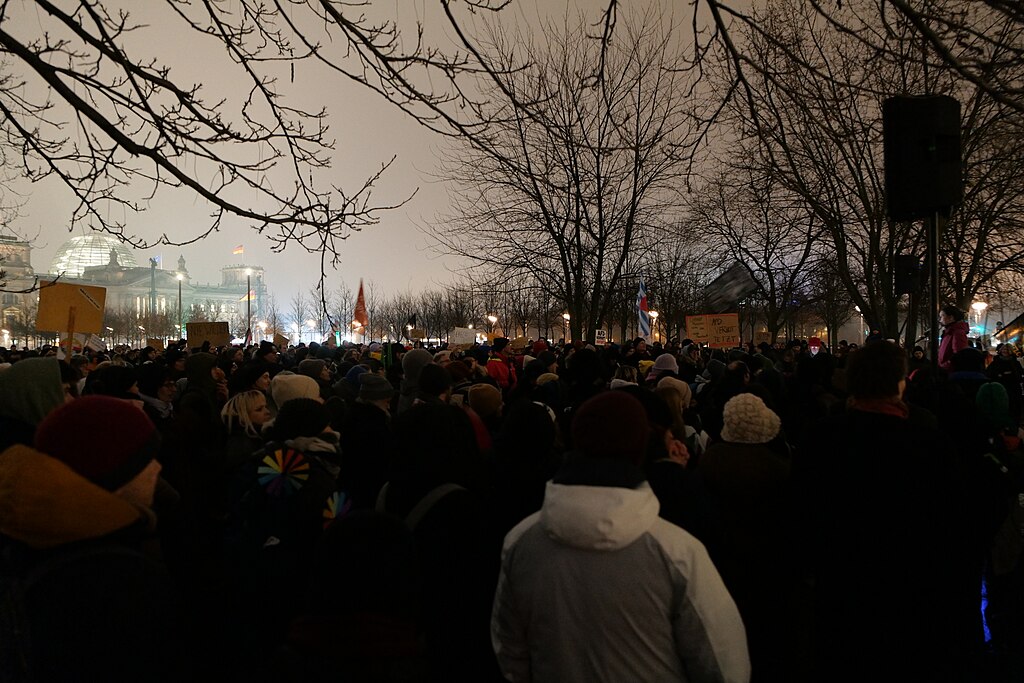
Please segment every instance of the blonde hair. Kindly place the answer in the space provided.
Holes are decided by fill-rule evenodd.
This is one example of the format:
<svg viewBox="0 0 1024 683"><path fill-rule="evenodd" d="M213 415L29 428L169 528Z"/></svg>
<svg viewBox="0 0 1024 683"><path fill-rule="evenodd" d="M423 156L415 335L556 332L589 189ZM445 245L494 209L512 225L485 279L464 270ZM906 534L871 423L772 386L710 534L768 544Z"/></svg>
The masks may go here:
<svg viewBox="0 0 1024 683"><path fill-rule="evenodd" d="M681 440L685 439L686 433L686 427L683 413L686 408L683 404L683 399L680 393L670 386L664 385L659 385L654 390L655 394L661 397L668 407L672 418L672 423L669 429L677 439Z"/></svg>
<svg viewBox="0 0 1024 683"><path fill-rule="evenodd" d="M260 428L251 422L249 414L261 397L266 402L266 397L262 392L255 390L249 390L238 394L230 399L224 406L221 412L221 418L229 434L234 432L236 428L241 428L247 436L260 438Z"/></svg>

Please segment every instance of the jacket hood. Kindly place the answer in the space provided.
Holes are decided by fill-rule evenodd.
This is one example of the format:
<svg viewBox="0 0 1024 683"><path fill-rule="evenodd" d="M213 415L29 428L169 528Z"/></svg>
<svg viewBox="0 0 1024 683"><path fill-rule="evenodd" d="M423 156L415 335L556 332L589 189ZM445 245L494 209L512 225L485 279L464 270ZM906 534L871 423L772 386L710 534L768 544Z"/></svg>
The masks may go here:
<svg viewBox="0 0 1024 683"><path fill-rule="evenodd" d="M19 361L0 374L0 415L15 419L33 426L38 425L46 415L64 403L64 392L61 381L60 367L57 358L30 358Z"/></svg>
<svg viewBox="0 0 1024 683"><path fill-rule="evenodd" d="M17 445L0 453L0 533L38 549L50 548L78 541L99 538L133 525L148 517L147 512L93 484L56 459L28 447Z"/></svg>
<svg viewBox="0 0 1024 683"><path fill-rule="evenodd" d="M576 548L596 550L616 550L628 546L649 530L657 519L660 508L658 501L649 485L645 482L633 489L613 487L557 484L548 481L541 513L541 524L552 539Z"/></svg>
<svg viewBox="0 0 1024 683"><path fill-rule="evenodd" d="M962 330L965 334L970 331L970 326L966 321L960 320L962 321L956 321L944 327L943 332L943 336Z"/></svg>
<svg viewBox="0 0 1024 683"><path fill-rule="evenodd" d="M189 390L198 390L213 393L216 389L216 382L213 378L211 373L216 364L217 359L215 355L208 353L201 352L190 355L186 360L185 371Z"/></svg>

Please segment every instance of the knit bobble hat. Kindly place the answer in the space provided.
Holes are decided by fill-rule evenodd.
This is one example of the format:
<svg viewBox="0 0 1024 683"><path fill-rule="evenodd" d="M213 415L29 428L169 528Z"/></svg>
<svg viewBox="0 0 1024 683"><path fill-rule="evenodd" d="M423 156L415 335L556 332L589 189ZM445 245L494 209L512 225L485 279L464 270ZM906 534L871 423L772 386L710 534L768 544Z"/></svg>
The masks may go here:
<svg viewBox="0 0 1024 683"><path fill-rule="evenodd" d="M621 390L614 390L601 393L583 403L573 418L571 431L574 447L587 458L600 458L624 459L638 465L642 464L646 451L649 433L648 417L644 407L638 399Z"/></svg>
<svg viewBox="0 0 1024 683"><path fill-rule="evenodd" d="M745 392L734 397L725 404L723 414L724 425L721 432L722 439L727 442L753 444L761 444L769 442L777 436L781 427L780 417L767 407L759 396Z"/></svg>
<svg viewBox="0 0 1024 683"><path fill-rule="evenodd" d="M674 356L670 353L664 353L656 357L652 370L658 372L669 370L674 373L678 373L678 364Z"/></svg>
<svg viewBox="0 0 1024 683"><path fill-rule="evenodd" d="M106 396L94 395L75 400L56 409L40 423L35 436L35 448L63 462L80 475L108 491L115 491L132 480L156 458L160 442L159 434L153 423L145 413L126 401Z"/></svg>
<svg viewBox="0 0 1024 683"><path fill-rule="evenodd" d="M360 386L358 398L369 401L391 399L394 393L394 389L388 380L381 376L371 373L365 373L359 376L359 382Z"/></svg>
<svg viewBox="0 0 1024 683"><path fill-rule="evenodd" d="M278 408L282 408L289 401L300 398L306 398L315 399L320 397L320 388L316 380L307 376L283 372L276 375L271 382L271 395Z"/></svg>

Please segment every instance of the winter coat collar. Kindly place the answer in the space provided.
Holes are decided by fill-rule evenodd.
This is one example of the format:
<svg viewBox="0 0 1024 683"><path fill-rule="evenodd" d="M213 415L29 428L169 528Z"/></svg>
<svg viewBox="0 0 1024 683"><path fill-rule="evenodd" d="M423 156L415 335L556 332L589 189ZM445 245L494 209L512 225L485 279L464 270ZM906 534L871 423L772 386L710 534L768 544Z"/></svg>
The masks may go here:
<svg viewBox="0 0 1024 683"><path fill-rule="evenodd" d="M616 550L628 546L649 530L658 518L659 504L647 481L634 488L626 488L559 484L548 482L541 512L541 524L552 539L573 547L592 550Z"/></svg>
<svg viewBox="0 0 1024 683"><path fill-rule="evenodd" d="M74 542L104 537L137 524L144 525L152 522L152 515L90 482L56 459L25 446L13 446L0 454L0 533L38 549L50 548Z"/></svg>

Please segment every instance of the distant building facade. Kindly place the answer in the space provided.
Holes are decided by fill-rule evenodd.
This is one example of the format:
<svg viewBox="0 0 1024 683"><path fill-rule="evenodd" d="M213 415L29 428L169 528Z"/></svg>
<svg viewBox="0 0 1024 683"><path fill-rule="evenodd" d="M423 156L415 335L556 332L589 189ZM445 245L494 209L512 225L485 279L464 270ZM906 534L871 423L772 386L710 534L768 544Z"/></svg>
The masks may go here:
<svg viewBox="0 0 1024 683"><path fill-rule="evenodd" d="M128 342L136 335L127 328L139 330L138 337L176 337L180 335L177 325L194 319L229 322L233 333L244 334L247 311L254 327L266 309L267 293L263 266L242 264L222 267L220 283L199 283L189 273L184 256L180 256L173 270L163 269L157 259L150 259L146 266L138 266L133 251L113 237L100 234L71 237L58 249L46 274L36 273L31 264L31 245L16 238L0 235L0 268L7 274L0 288L3 322L8 338L23 336L25 325L34 323L39 293L17 294L18 290L31 289L36 282L58 279L62 282L104 287L106 291L105 314L108 328L104 337L124 337ZM147 335L144 327L148 324L152 326Z"/></svg>

